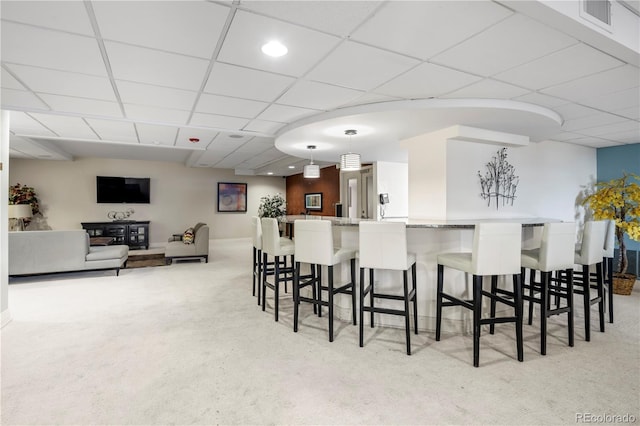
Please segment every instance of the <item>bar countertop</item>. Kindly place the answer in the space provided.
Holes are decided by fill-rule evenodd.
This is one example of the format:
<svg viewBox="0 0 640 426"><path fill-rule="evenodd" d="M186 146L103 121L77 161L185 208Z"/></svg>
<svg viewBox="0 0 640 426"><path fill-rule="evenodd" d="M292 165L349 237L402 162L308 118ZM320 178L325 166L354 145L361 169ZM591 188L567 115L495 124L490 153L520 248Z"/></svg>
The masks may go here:
<svg viewBox="0 0 640 426"><path fill-rule="evenodd" d="M531 217L524 218L500 218L456 219L422 219L400 218L388 218L381 220L384 222L401 222L406 223L407 228L474 228L476 224L490 222L511 222L520 223L525 227L541 226L545 223L554 222L562 222L558 219ZM334 226L357 226L362 221L372 221L372 219L355 219L340 217L309 215L287 215L280 220L285 223L292 224L296 220L328 220L332 222Z"/></svg>

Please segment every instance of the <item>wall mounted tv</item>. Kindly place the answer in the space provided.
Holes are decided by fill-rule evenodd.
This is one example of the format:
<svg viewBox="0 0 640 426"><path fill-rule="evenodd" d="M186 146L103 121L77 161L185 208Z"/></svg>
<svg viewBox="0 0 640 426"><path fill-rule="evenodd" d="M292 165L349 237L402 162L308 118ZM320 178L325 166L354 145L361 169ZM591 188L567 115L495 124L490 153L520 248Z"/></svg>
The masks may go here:
<svg viewBox="0 0 640 426"><path fill-rule="evenodd" d="M97 203L131 203L150 204L150 178L115 177L105 176L96 176L97 190Z"/></svg>

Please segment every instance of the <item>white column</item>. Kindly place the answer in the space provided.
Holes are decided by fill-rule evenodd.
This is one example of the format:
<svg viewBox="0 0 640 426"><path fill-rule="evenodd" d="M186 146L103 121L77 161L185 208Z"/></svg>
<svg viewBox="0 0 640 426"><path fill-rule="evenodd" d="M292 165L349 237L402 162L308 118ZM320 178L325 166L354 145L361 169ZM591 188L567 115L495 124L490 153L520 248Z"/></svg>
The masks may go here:
<svg viewBox="0 0 640 426"><path fill-rule="evenodd" d="M9 111L2 110L0 113L0 163L3 167L0 171L0 270L0 327L6 325L11 319L8 303L8 218L7 214L8 206L9 168L9 122L10 116Z"/></svg>

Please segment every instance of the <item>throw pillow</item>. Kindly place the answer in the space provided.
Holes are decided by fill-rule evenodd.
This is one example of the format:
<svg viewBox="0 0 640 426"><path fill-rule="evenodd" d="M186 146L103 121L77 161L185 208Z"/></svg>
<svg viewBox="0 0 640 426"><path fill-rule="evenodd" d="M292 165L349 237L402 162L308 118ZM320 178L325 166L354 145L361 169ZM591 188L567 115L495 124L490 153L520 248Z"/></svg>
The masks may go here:
<svg viewBox="0 0 640 426"><path fill-rule="evenodd" d="M193 244L194 237L194 233L193 228L189 228L184 232L183 236L183 240L182 238L184 244Z"/></svg>

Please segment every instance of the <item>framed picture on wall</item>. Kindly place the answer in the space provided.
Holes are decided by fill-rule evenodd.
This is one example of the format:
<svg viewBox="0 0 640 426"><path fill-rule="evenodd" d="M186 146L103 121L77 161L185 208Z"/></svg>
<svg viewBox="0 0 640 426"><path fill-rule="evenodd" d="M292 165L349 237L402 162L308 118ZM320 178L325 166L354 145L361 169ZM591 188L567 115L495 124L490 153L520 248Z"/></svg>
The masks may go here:
<svg viewBox="0 0 640 426"><path fill-rule="evenodd" d="M233 183L219 182L218 187L217 212L247 212L247 183Z"/></svg>
<svg viewBox="0 0 640 426"><path fill-rule="evenodd" d="M309 193L305 194L305 209L308 210L316 210L321 211L322 209L322 193Z"/></svg>

